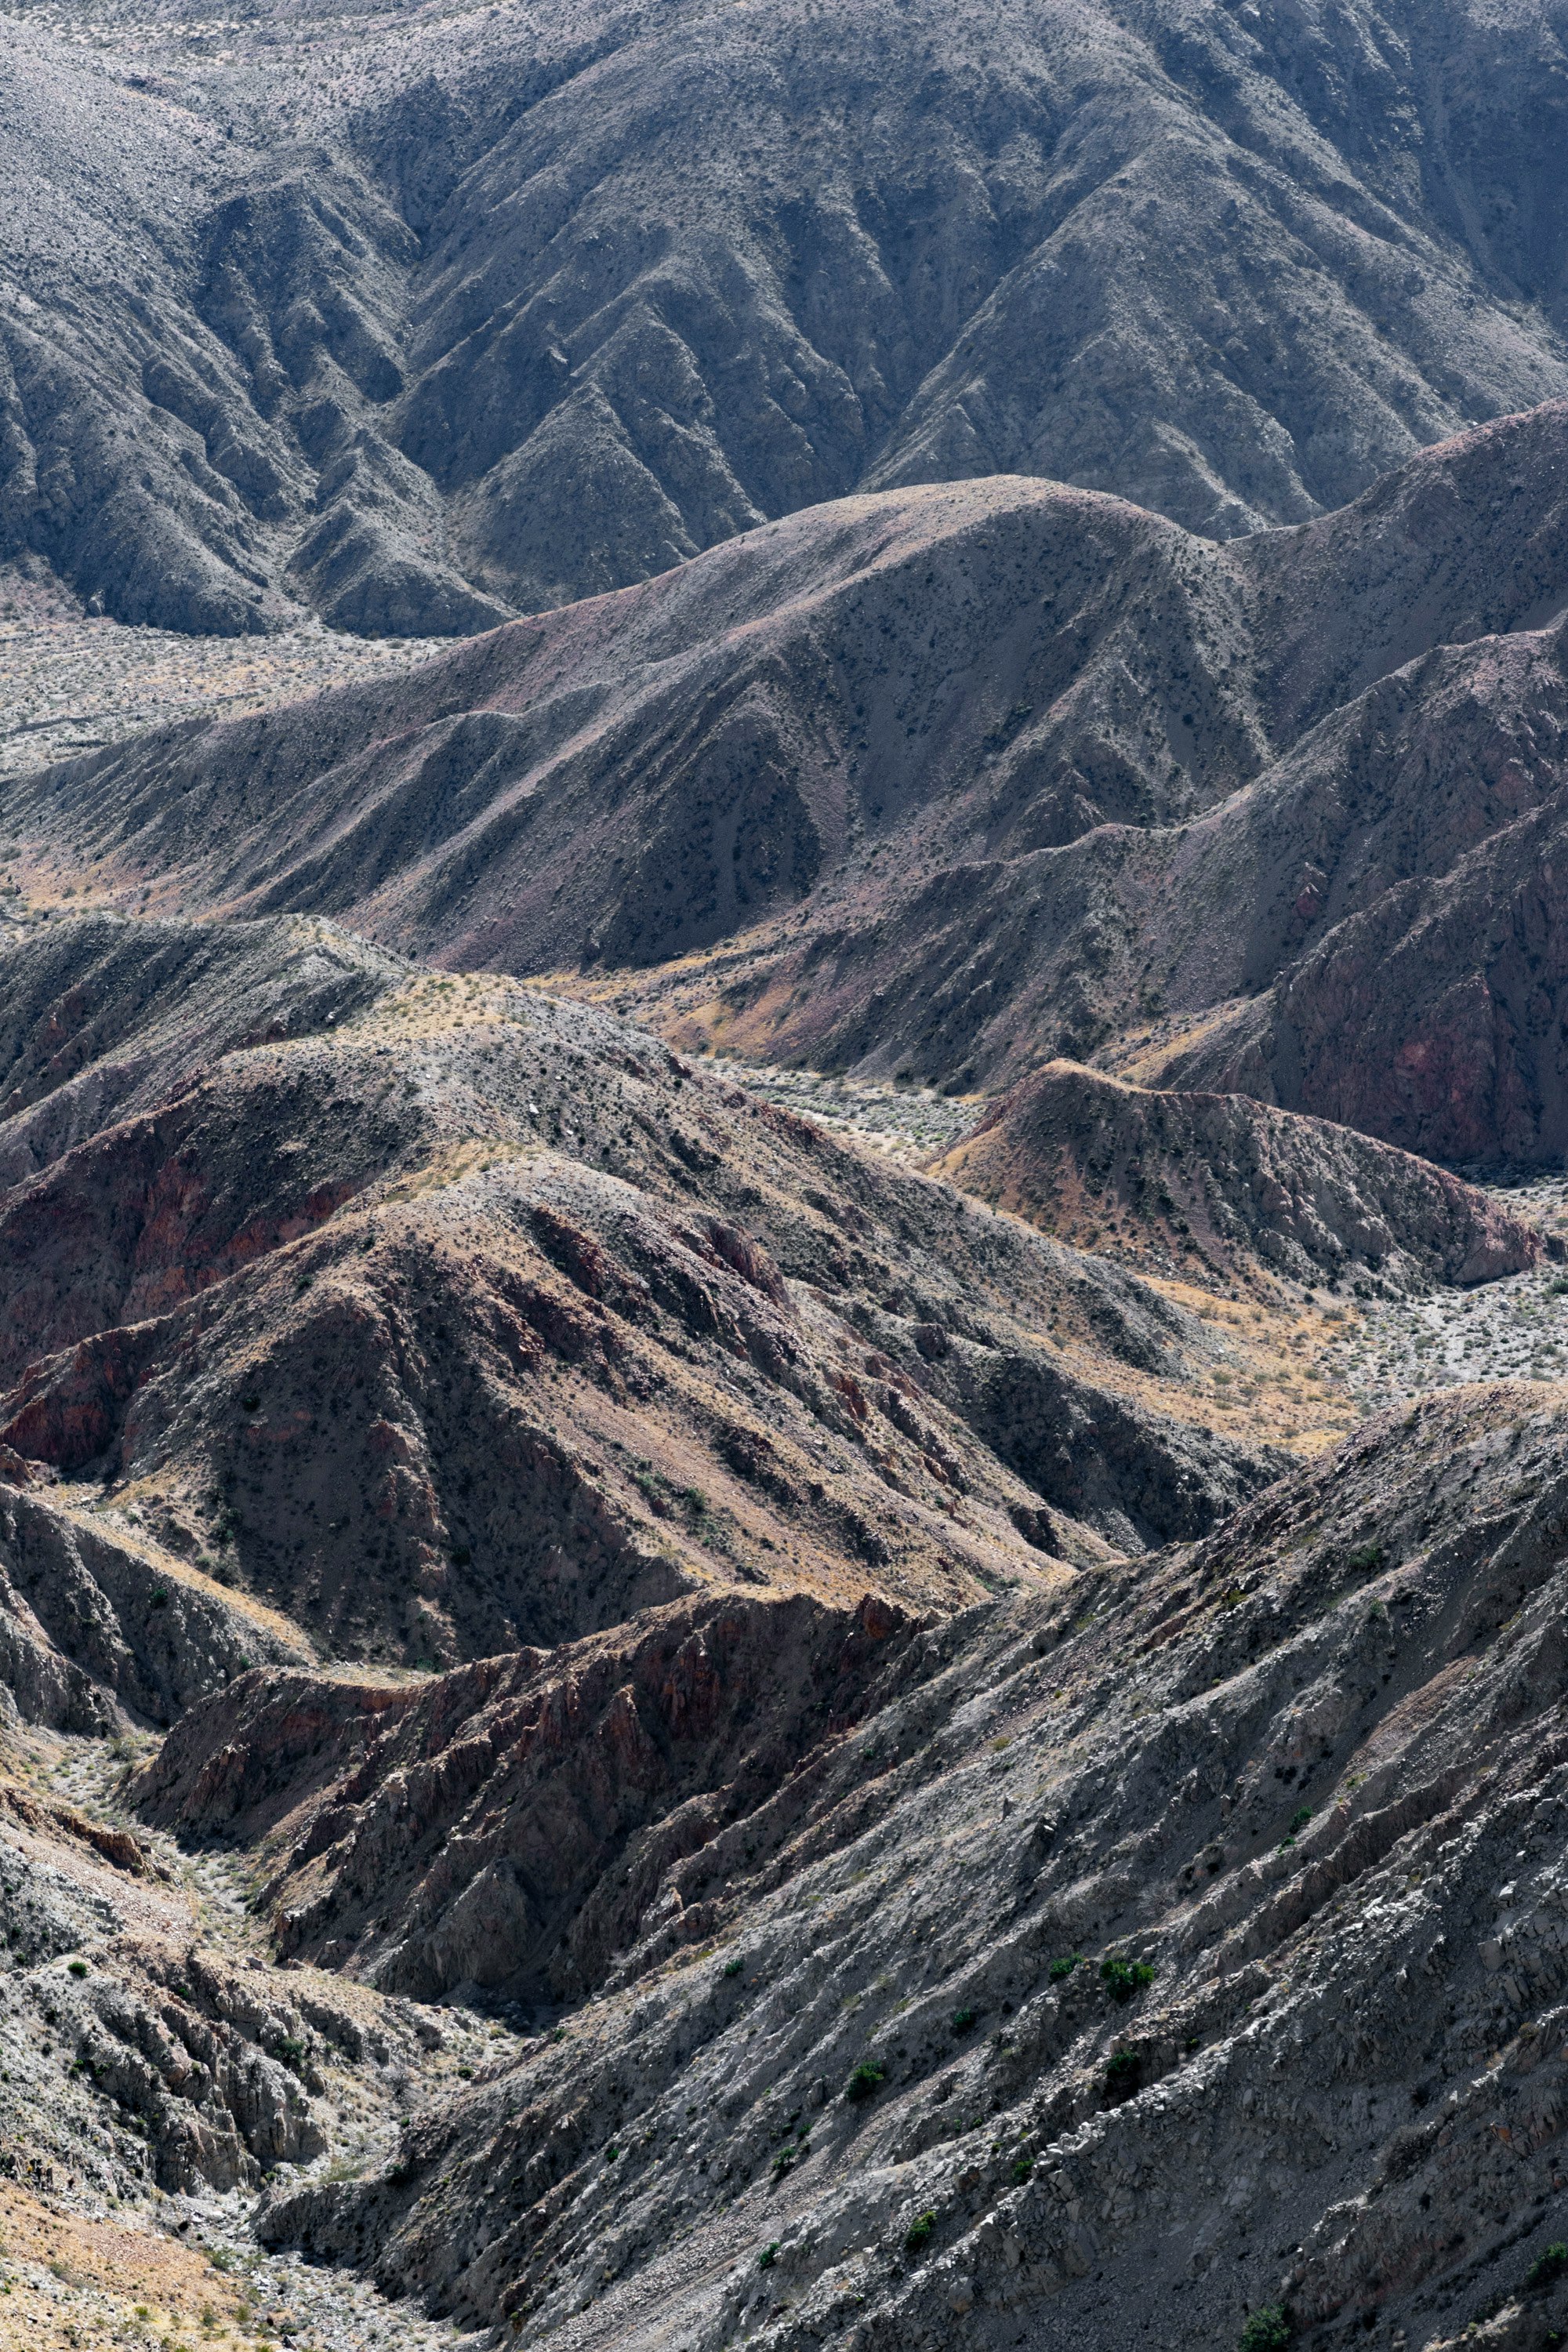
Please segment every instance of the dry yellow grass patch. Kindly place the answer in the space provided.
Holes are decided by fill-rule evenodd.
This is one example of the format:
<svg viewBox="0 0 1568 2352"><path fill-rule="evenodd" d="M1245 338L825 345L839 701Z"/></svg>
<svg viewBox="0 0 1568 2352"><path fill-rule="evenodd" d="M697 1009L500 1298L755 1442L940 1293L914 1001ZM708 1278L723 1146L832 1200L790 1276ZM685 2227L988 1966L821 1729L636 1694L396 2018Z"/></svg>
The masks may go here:
<svg viewBox="0 0 1568 2352"><path fill-rule="evenodd" d="M210 2345L235 2338L247 2308L232 2281L215 2270L205 2254L153 2231L53 2210L14 2182L0 2182L0 2352L100 2352L118 2346Z"/></svg>

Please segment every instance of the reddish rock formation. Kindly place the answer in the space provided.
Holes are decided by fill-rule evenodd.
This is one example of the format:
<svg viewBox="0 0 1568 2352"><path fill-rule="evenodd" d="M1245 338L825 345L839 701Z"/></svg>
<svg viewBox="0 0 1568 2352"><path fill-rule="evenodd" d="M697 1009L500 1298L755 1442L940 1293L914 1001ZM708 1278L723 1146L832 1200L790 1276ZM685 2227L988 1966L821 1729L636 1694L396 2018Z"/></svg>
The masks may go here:
<svg viewBox="0 0 1568 2352"><path fill-rule="evenodd" d="M738 1854L779 1851L804 1814L820 1748L909 1677L915 1626L870 1595L850 1614L809 1601L733 1598L677 1604L587 1643L485 1661L425 1685L395 1690L308 1678L254 1675L185 1716L134 1788L143 1815L165 1826L263 1848L271 1870L265 1895L280 1948L428 2000L455 1990L532 1999L581 1997L638 1940L656 1899L674 1943L700 1943L708 1931L704 1886L723 1885Z"/></svg>

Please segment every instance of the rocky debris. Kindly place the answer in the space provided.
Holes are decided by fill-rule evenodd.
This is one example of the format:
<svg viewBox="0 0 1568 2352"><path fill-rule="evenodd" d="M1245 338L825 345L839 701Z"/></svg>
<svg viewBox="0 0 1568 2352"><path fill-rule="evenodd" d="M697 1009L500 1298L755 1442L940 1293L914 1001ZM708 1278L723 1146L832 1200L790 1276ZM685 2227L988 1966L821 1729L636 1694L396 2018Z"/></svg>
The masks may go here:
<svg viewBox="0 0 1568 2352"><path fill-rule="evenodd" d="M391 2308L371 2289L337 2273L260 2252L245 2230L243 2213L251 2193L153 2195L143 2208L101 2212L90 2197L53 2189L42 2196L1 2179L0 2344L5 2352L67 2352L144 2339L180 2342L254 2330L266 2339L290 2338L321 2352L368 2352L394 2331L400 2347L453 2347L454 2331L405 2308Z"/></svg>
<svg viewBox="0 0 1568 2352"><path fill-rule="evenodd" d="M506 983L423 975L295 926L145 926L87 918L76 1019L39 1021L49 981L74 960L68 929L13 951L15 1067L31 1074L0 1150L39 1168L0 1207L0 1272L10 1350L0 1349L0 1428L14 1453L90 1483L114 1538L185 1559L203 1591L227 1584L343 1654L447 1663L527 1643L554 1643L715 1581L857 1596L867 1582L918 1610L1038 1574L1042 1553L1085 1558L1198 1532L1272 1475L1281 1458L1214 1434L1194 1412L1190 1376L1215 1353L1203 1322L1145 1286L921 1180L873 1166L805 1121L703 1079L624 1023ZM182 1012L226 982L228 1053Z"/></svg>
<svg viewBox="0 0 1568 2352"><path fill-rule="evenodd" d="M847 2325L866 2346L974 2342L1238 2341L1247 2313L1288 2307L1303 2343L1448 2341L1496 2314L1500 2329L1556 2324L1563 2289L1549 2260L1563 2166L1562 2006L1568 1864L1560 1735L1564 1500L1560 1390L1463 1391L1377 1423L1247 1507L1208 1539L1053 1595L991 1604L922 1634L928 1668L812 1760L788 1847L736 1853L703 1896L702 1945L672 1949L664 1906L615 1981L523 2057L416 2120L378 2174L275 2194L261 2226L466 2319L575 2346L721 2345L740 2332L783 2352Z"/></svg>
<svg viewBox="0 0 1568 2352"><path fill-rule="evenodd" d="M1490 1380L1558 1378L1564 1369L1568 1335L1568 1284L1553 1254L1531 1267L1471 1294L1437 1290L1424 1297L1384 1303L1369 1298L1342 1325L1326 1351L1359 1398L1373 1407L1406 1401L1445 1386ZM1561 1176L1493 1187L1493 1194L1507 1214L1529 1220L1556 1241L1563 1240L1568 1186Z"/></svg>
<svg viewBox="0 0 1568 2352"><path fill-rule="evenodd" d="M119 619L232 635L287 625L305 604L358 631L448 634L647 577L764 519L865 488L1012 470L1118 490L1215 537L1336 508L1423 443L1568 390L1561 341L1560 47L1551 20L1520 8L1479 18L1464 0L1361 0L1344 15L1272 17L1101 0L1060 18L1003 0L960 22L928 0L822 23L807 0L704 22L564 0L496 17L446 0L406 21L355 7L324 19L268 4L217 30L185 8L110 11L78 0L21 12L5 55L3 553L35 556Z"/></svg>
<svg viewBox="0 0 1568 2352"><path fill-rule="evenodd" d="M781 1601L734 1597L677 1604L593 1640L548 1653L526 1650L398 1691L255 1674L219 1700L190 1711L132 1785L128 1801L163 1827L264 1853L268 1874L256 1899L272 1923L278 1948L424 2000L453 1996L538 2004L582 1999L650 1931L652 1907L672 1949L707 1940L711 1924L704 1890L725 1884L741 1855L779 1854L809 1812L817 1757L920 1673L919 1623L868 1596L852 1613L802 1597Z"/></svg>
<svg viewBox="0 0 1568 2352"><path fill-rule="evenodd" d="M705 1071L761 1098L810 1118L815 1123L906 1166L924 1171L940 1153L967 1136L985 1105L984 1097L955 1098L931 1088L882 1081L863 1084L805 1068L760 1066L715 1055L703 1058Z"/></svg>
<svg viewBox="0 0 1568 2352"><path fill-rule="evenodd" d="M184 1873L145 1839L102 1818L101 1801L87 1815L26 1787L27 1752L10 1746L0 1787L0 1999L6 2061L0 2089L7 2177L42 2189L95 2190L100 2196L253 2189L280 2164L306 2165L339 2137L330 2104L344 2066L370 2063L373 2042L382 2067L417 2062L422 2046L406 2012L303 1971L283 1972L196 1927Z"/></svg>
<svg viewBox="0 0 1568 2352"><path fill-rule="evenodd" d="M1501 1202L1445 1171L1335 1125L1265 1108L1245 1097L1142 1089L1076 1064L1049 1062L990 1108L972 1133L931 1165L931 1171L1072 1243L1135 1263L1153 1261L1244 1290L1280 1276L1300 1283L1368 1284L1396 1292L1487 1285L1564 1255L1562 1241L1510 1214Z"/></svg>

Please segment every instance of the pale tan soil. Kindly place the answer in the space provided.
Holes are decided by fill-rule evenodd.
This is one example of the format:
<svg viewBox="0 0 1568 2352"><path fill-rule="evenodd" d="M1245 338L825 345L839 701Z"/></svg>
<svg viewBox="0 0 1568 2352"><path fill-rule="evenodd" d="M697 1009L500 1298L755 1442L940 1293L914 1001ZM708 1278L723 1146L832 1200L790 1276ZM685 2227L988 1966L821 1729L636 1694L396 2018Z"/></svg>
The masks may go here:
<svg viewBox="0 0 1568 2352"><path fill-rule="evenodd" d="M128 738L143 729L183 718L237 718L340 684L406 669L441 648L436 640L371 640L333 633L313 619L278 635L239 637L199 636L24 606L0 574L0 784L37 772L58 760Z"/></svg>

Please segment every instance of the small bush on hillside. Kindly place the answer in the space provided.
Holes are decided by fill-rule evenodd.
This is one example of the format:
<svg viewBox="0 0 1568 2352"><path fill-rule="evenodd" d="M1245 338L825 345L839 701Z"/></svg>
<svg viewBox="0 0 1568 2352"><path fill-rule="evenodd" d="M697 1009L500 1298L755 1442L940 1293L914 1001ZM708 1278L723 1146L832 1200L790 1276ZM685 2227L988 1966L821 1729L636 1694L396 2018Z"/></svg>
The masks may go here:
<svg viewBox="0 0 1568 2352"><path fill-rule="evenodd" d="M1550 2284L1568 2271L1568 2243L1555 2242L1547 2247L1535 2260L1526 2275L1526 2286L1532 2288L1540 2288Z"/></svg>
<svg viewBox="0 0 1568 2352"><path fill-rule="evenodd" d="M770 2242L760 2253L758 2260L758 2268L764 2271L772 2267L775 2262L780 2249L780 2242Z"/></svg>
<svg viewBox="0 0 1568 2352"><path fill-rule="evenodd" d="M1144 1961L1132 1962L1121 1956L1110 1956L1101 1961L1100 1977L1114 2000L1124 2003L1152 1983L1155 1974L1152 1965Z"/></svg>
<svg viewBox="0 0 1568 2352"><path fill-rule="evenodd" d="M88 1972L88 1966L86 1962L79 1958L68 1962L68 1971L75 1977L85 1977Z"/></svg>
<svg viewBox="0 0 1568 2352"><path fill-rule="evenodd" d="M1138 2086L1141 2072L1141 2062L1136 2053L1124 2051L1114 2054L1108 2063L1105 2079L1106 2095L1114 2100L1129 2096Z"/></svg>
<svg viewBox="0 0 1568 2352"><path fill-rule="evenodd" d="M1016 2159L1012 2168L1012 2179L1016 2184L1021 2185L1028 2181L1032 2175L1034 2168L1033 2159L1026 2156L1022 2156Z"/></svg>
<svg viewBox="0 0 1568 2352"><path fill-rule="evenodd" d="M1074 1954L1054 1958L1050 1962L1047 1970L1048 1980L1058 1982L1069 1978L1079 1962L1081 1955Z"/></svg>
<svg viewBox="0 0 1568 2352"><path fill-rule="evenodd" d="M907 2253L915 2254L922 2251L929 2242L935 2230L936 2217L934 2210L927 2210L915 2218L909 2226L904 2238L904 2249Z"/></svg>
<svg viewBox="0 0 1568 2352"><path fill-rule="evenodd" d="M1382 1567L1384 1557L1384 1549L1380 1541L1371 1540L1352 1550L1347 1557L1347 1565L1351 1570L1360 1572L1371 1572Z"/></svg>
<svg viewBox="0 0 1568 2352"><path fill-rule="evenodd" d="M1249 2315L1239 2338L1238 2352L1283 2352L1289 2344L1294 2331L1290 2315L1285 2306L1276 2305L1262 2307Z"/></svg>
<svg viewBox="0 0 1568 2352"><path fill-rule="evenodd" d="M743 1957L737 1956L732 1958L724 1964L721 1973L725 1978L732 1979L742 1974L744 1970L745 1963Z"/></svg>
<svg viewBox="0 0 1568 2352"><path fill-rule="evenodd" d="M973 2007L963 2007L953 2012L951 2021L951 2030L954 2035L961 2036L970 2032L977 2021L978 2012Z"/></svg>
<svg viewBox="0 0 1568 2352"><path fill-rule="evenodd" d="M872 2097L886 2079L886 2069L876 2062L865 2061L857 2065L847 2081L844 2095L850 2103L861 2103Z"/></svg>

